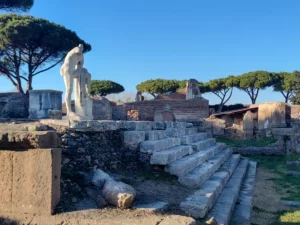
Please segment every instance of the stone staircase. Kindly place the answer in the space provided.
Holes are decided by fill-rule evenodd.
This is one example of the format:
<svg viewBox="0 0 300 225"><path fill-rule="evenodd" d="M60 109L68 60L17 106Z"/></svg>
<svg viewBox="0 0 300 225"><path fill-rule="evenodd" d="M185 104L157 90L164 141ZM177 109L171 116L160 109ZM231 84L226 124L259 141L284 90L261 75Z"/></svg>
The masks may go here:
<svg viewBox="0 0 300 225"><path fill-rule="evenodd" d="M210 134L202 132L198 133L196 128L190 127L181 124L181 127L168 127L164 130L157 130L145 131L145 140L140 143L140 151L144 154L150 154L150 164L164 166L164 171L177 176L180 183L188 188L195 189L194 193L186 198L180 205L180 208L188 215L198 219L202 218L207 220L213 217L216 219L219 225L225 225L230 224L234 225L241 224L245 225L250 224L250 216L252 205L252 193L254 184L256 169L256 163L252 162L236 154L232 154L232 150L228 148L222 143L218 143Z"/></svg>

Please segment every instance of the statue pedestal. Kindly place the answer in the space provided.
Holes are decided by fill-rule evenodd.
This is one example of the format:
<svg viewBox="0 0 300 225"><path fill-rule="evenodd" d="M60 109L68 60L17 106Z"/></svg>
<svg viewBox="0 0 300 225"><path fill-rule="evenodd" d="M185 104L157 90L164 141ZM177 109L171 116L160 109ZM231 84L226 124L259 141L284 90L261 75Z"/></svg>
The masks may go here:
<svg viewBox="0 0 300 225"><path fill-rule="evenodd" d="M83 102L82 106L79 101L75 97L75 113L78 117L83 118L89 118L89 120L92 120L93 118L93 100L88 97L82 100Z"/></svg>
<svg viewBox="0 0 300 225"><path fill-rule="evenodd" d="M93 120L93 117L86 117L74 115L75 116L64 116L63 115L62 120L73 120L78 121L89 120Z"/></svg>

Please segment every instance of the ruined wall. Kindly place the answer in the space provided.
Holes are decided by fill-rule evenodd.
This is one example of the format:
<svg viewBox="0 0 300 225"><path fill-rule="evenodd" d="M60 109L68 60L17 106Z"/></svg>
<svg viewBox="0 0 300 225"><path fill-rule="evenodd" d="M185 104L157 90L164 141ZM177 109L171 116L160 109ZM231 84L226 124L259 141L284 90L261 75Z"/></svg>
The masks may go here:
<svg viewBox="0 0 300 225"><path fill-rule="evenodd" d="M295 119L299 119L300 117L300 105L291 105L291 118Z"/></svg>
<svg viewBox="0 0 300 225"><path fill-rule="evenodd" d="M290 126L291 120L291 108L288 104L281 102L271 102L269 103L265 103L259 104L258 117L258 129L261 130L271 128L282 127L282 128Z"/></svg>
<svg viewBox="0 0 300 225"><path fill-rule="evenodd" d="M0 118L27 118L28 116L28 108L29 100L27 96L21 93L13 92L9 92L11 93L0 93Z"/></svg>
<svg viewBox="0 0 300 225"><path fill-rule="evenodd" d="M94 120L112 120L112 107L109 101L105 98L101 98L96 100L95 98L93 101L93 112Z"/></svg>
<svg viewBox="0 0 300 225"><path fill-rule="evenodd" d="M52 90L32 90L30 91L29 92L29 117L30 119L34 119L49 118L49 110L61 111L62 109L62 93L64 92Z"/></svg>
<svg viewBox="0 0 300 225"><path fill-rule="evenodd" d="M189 100L153 100L138 102L131 103L127 103L121 106L114 107L113 112L113 120L131 120L129 111L138 111L138 118L133 118L133 120L150 121L154 121L156 111L163 111L166 107L173 112L176 119L176 121L196 121L202 118L207 118L209 115L209 109L208 100L201 98L197 98Z"/></svg>

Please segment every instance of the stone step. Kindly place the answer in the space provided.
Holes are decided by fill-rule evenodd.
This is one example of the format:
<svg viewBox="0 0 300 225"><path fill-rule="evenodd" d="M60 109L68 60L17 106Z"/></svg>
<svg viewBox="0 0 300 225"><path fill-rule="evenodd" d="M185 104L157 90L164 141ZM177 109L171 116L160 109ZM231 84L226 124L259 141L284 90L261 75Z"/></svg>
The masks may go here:
<svg viewBox="0 0 300 225"><path fill-rule="evenodd" d="M217 154L225 148L225 146L226 145L217 143L217 144L206 149L207 150L200 151L173 162L169 164L165 167L165 171L170 173L179 177L183 176L197 167L208 159L216 154Z"/></svg>
<svg viewBox="0 0 300 225"><path fill-rule="evenodd" d="M181 144L188 145L192 143L197 142L201 140L203 140L207 138L207 133L203 132L194 134L188 135L186 135L181 137Z"/></svg>
<svg viewBox="0 0 300 225"><path fill-rule="evenodd" d="M218 199L216 203L206 218L208 220L214 217L218 224L219 225L228 225L230 221L231 216L236 203L243 180L247 171L249 160L247 159L242 159L234 172L232 176L224 188Z"/></svg>
<svg viewBox="0 0 300 225"><path fill-rule="evenodd" d="M146 133L145 131L125 131L124 134L124 145L125 147L134 149L138 148L141 142L145 141Z"/></svg>
<svg viewBox="0 0 300 225"><path fill-rule="evenodd" d="M167 136L170 137L180 137L185 135L185 129L179 128L167 128L165 131Z"/></svg>
<svg viewBox="0 0 300 225"><path fill-rule="evenodd" d="M60 139L55 131L7 131L9 132L4 131L0 131L0 149L7 150L13 150L25 148L28 149L32 149L53 148L57 148L61 146L61 139Z"/></svg>
<svg viewBox="0 0 300 225"><path fill-rule="evenodd" d="M240 160L240 155L232 155L223 165L219 170L210 177L210 179L205 182L201 187L201 188L196 191L191 195L186 198L185 201L180 204L180 208L188 215L192 216L194 218L204 218L215 203L218 197L231 176L233 172L236 168Z"/></svg>
<svg viewBox="0 0 300 225"><path fill-rule="evenodd" d="M141 143L140 147L140 151L144 153L152 154L154 152L167 149L180 145L180 138L166 138L162 139L153 141L145 141Z"/></svg>
<svg viewBox="0 0 300 225"><path fill-rule="evenodd" d="M192 188L199 188L214 172L218 170L221 165L232 155L232 151L230 149L226 149L211 158L206 162L203 163L185 175L181 177L179 177L179 182L183 185Z"/></svg>
<svg viewBox="0 0 300 225"><path fill-rule="evenodd" d="M185 135L189 135L198 133L198 132L197 128L186 128L185 131Z"/></svg>
<svg viewBox="0 0 300 225"><path fill-rule="evenodd" d="M248 170L243 183L239 194L238 199L239 204L236 204L232 217L230 225L241 225L239 224L248 225L250 224L252 205L252 198L254 191L255 180L257 163L252 161L250 161L248 166Z"/></svg>
<svg viewBox="0 0 300 225"><path fill-rule="evenodd" d="M146 134L146 140L153 141L165 138L167 137L166 131L164 130L153 130L151 131L147 131Z"/></svg>
<svg viewBox="0 0 300 225"><path fill-rule="evenodd" d="M211 146L216 144L216 139L214 138L210 138L196 142L191 143L192 148L196 151L199 151L207 148Z"/></svg>
<svg viewBox="0 0 300 225"><path fill-rule="evenodd" d="M193 150L191 146L181 145L168 149L154 152L151 157L150 162L153 165L166 165L171 162L178 160L187 155L191 155L193 152Z"/></svg>

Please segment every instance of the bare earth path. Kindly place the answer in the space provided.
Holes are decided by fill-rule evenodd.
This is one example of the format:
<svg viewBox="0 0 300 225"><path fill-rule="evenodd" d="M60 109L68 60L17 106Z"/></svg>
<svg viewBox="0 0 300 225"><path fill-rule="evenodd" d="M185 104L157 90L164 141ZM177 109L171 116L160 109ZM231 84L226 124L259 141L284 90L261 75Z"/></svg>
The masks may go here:
<svg viewBox="0 0 300 225"><path fill-rule="evenodd" d="M279 214L283 211L288 211L292 209L281 204L281 198L284 197L284 192L280 194L276 188L276 184L270 179L279 177L279 175L273 173L258 166L257 172L256 179L256 184L254 196L253 204L252 216L251 223L257 225L272 225L279 221Z"/></svg>

